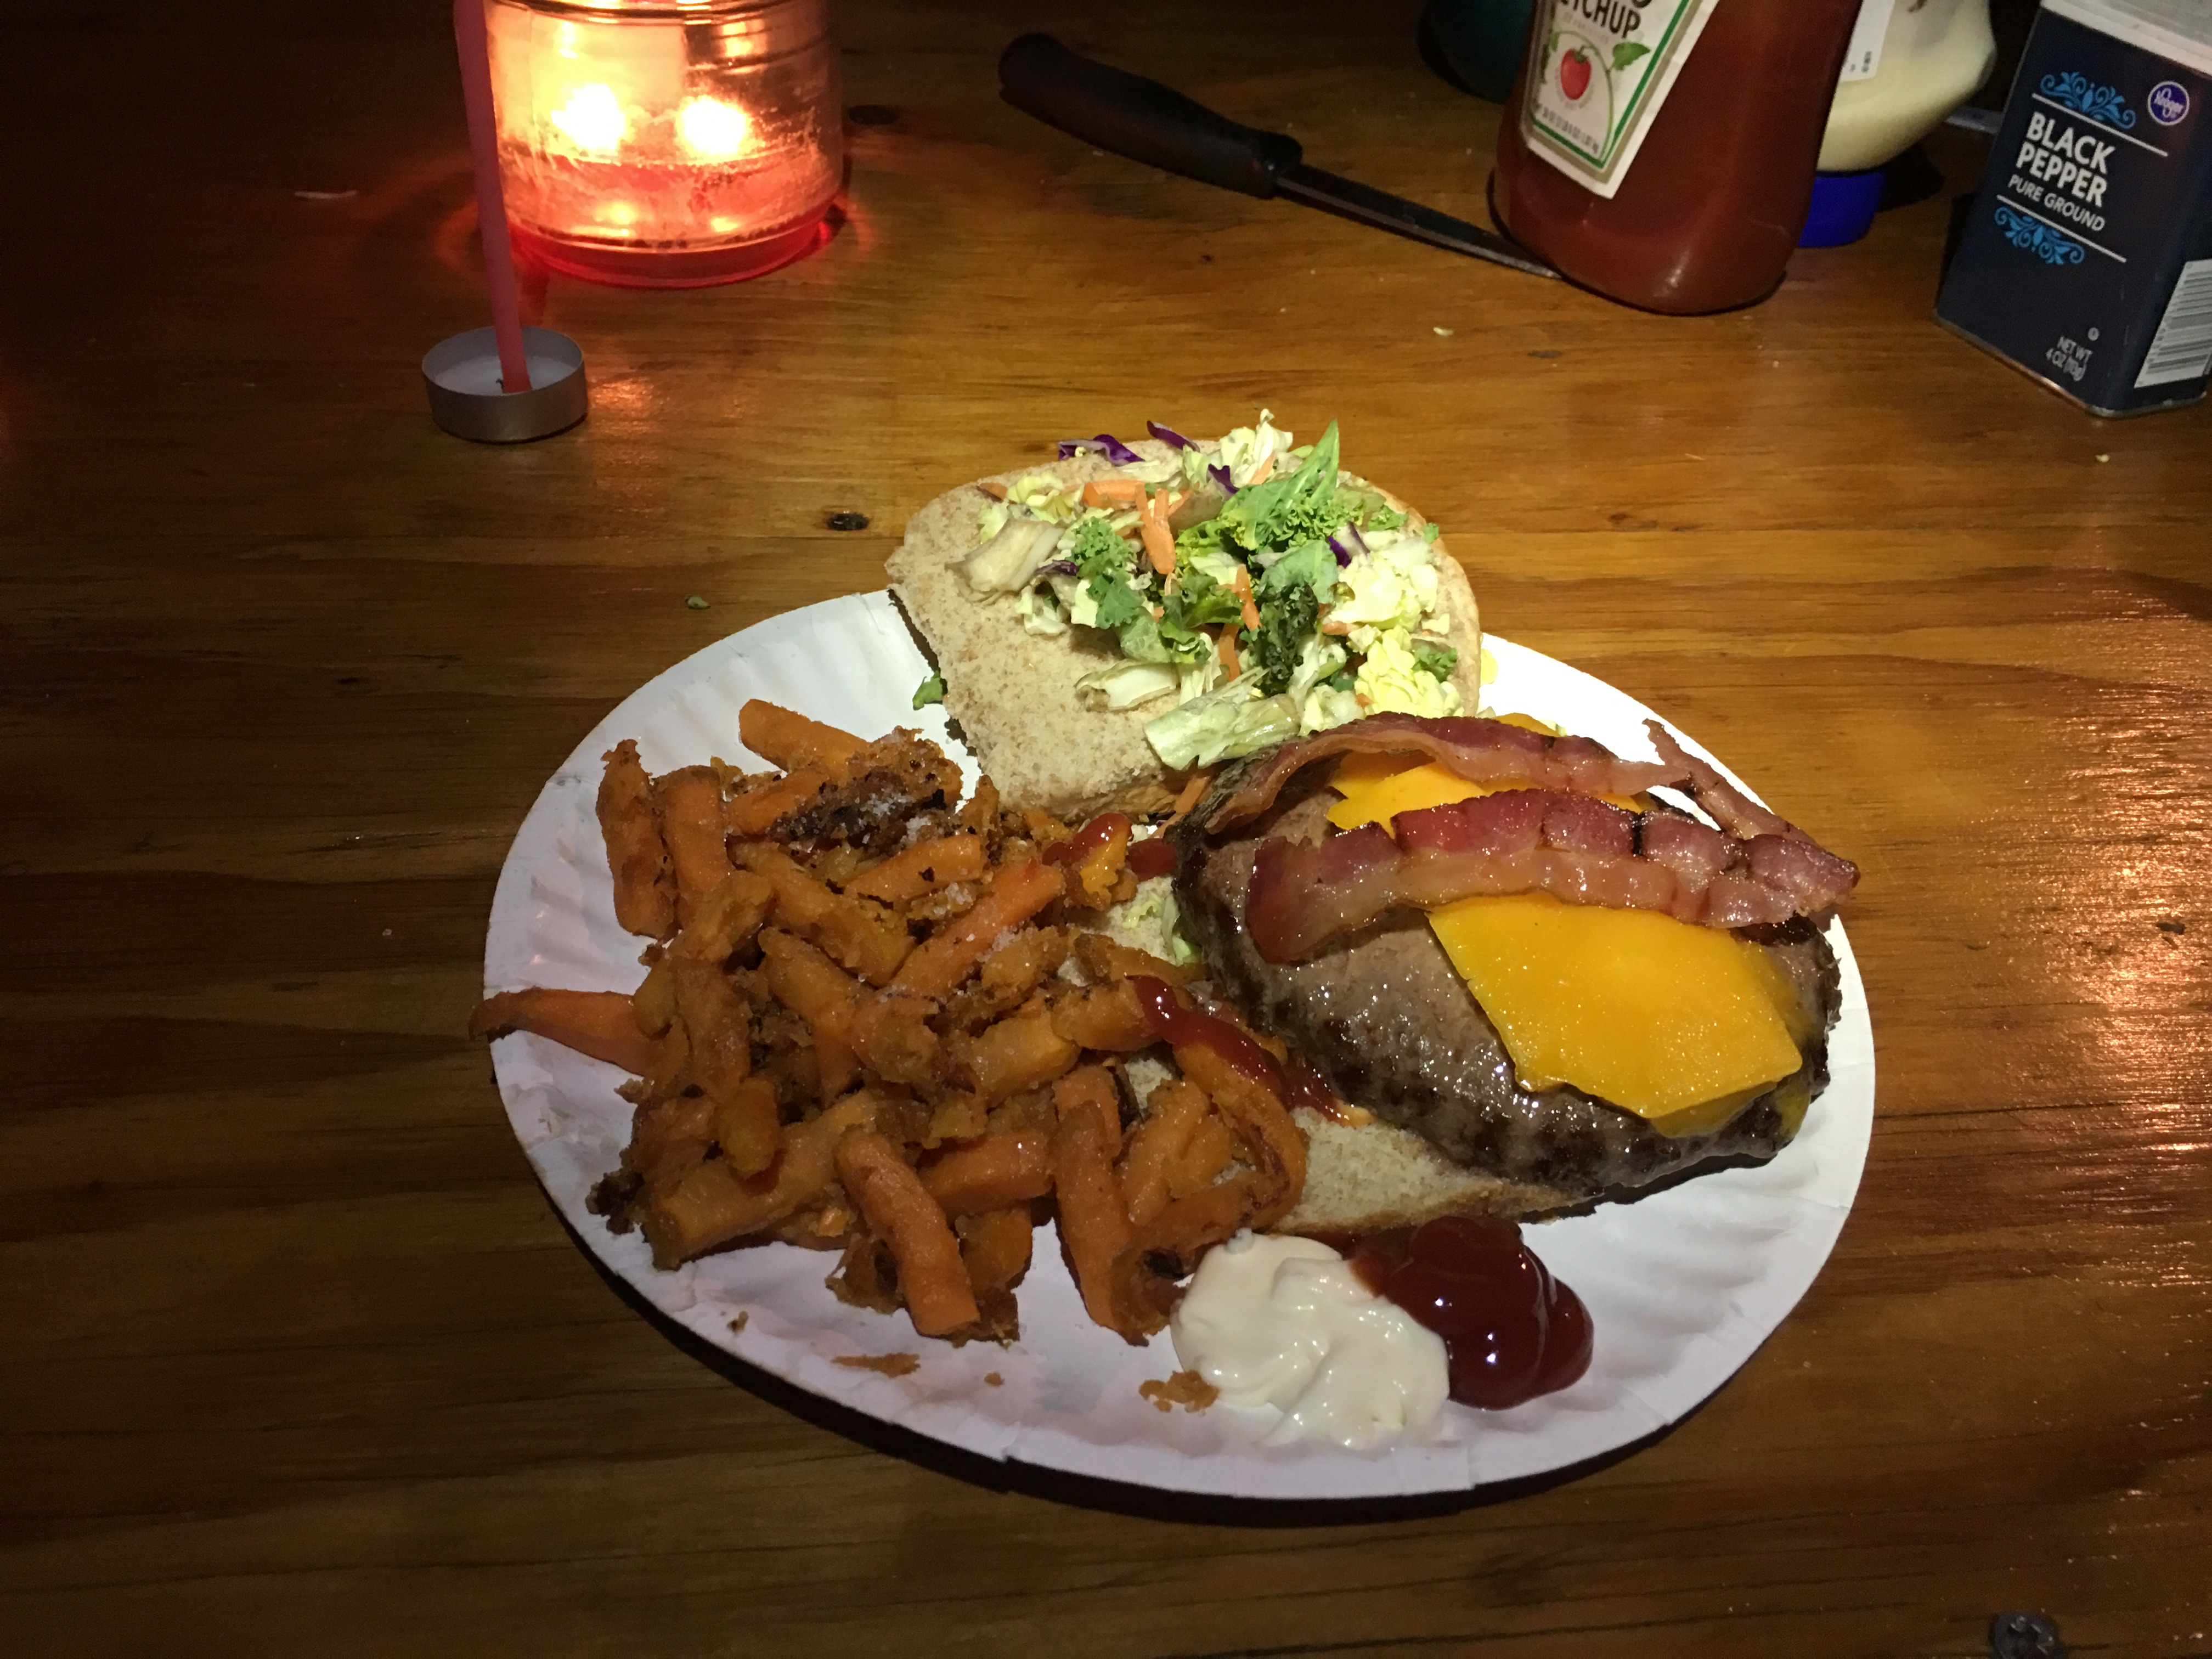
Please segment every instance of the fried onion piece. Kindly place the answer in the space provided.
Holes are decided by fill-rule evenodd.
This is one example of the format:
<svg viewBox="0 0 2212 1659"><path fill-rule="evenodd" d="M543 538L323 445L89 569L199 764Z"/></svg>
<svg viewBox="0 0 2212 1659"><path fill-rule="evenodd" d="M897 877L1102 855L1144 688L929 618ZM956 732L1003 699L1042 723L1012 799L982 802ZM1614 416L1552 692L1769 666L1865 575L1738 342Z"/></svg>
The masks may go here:
<svg viewBox="0 0 2212 1659"><path fill-rule="evenodd" d="M954 1224L962 1256L978 1307L982 1336L1006 1345L1018 1340L1019 1334L1018 1306L1013 1291L1026 1273L1031 1259L1033 1224L1030 1206L1024 1203L959 1217Z"/></svg>
<svg viewBox="0 0 2212 1659"><path fill-rule="evenodd" d="M969 1030L1022 1006L1035 990L1059 969L1071 947L1072 935L1066 928L1030 927L1016 932L993 947L983 959L976 981L955 994L946 1004L940 1026L945 1030Z"/></svg>
<svg viewBox="0 0 2212 1659"><path fill-rule="evenodd" d="M925 840L889 858L845 885L848 894L886 903L906 903L956 883L976 880L987 873L988 860L982 840L973 834L962 834Z"/></svg>
<svg viewBox="0 0 2212 1659"><path fill-rule="evenodd" d="M942 890L912 902L905 908L909 922L934 926L957 917L970 908L981 896L986 889L982 881L955 883Z"/></svg>
<svg viewBox="0 0 2212 1659"><path fill-rule="evenodd" d="M920 1143L924 1149L934 1149L949 1142L968 1141L988 1133L989 1103L981 1095L970 1091L953 1091L941 1094L933 1106L927 1129Z"/></svg>
<svg viewBox="0 0 2212 1659"><path fill-rule="evenodd" d="M749 700L739 710L738 735L746 748L788 772L811 766L842 781L850 760L867 746L866 740L763 700Z"/></svg>
<svg viewBox="0 0 2212 1659"><path fill-rule="evenodd" d="M677 890L675 915L678 927L689 926L693 908L731 872L720 777L710 766L691 766L672 771L653 781L653 793L661 828L673 865Z"/></svg>
<svg viewBox="0 0 2212 1659"><path fill-rule="evenodd" d="M1102 815L1108 818L1103 842L1085 853L1074 871L1070 885L1070 896L1092 908L1103 909L1115 902L1115 896L1124 868L1130 836L1130 823L1125 814Z"/></svg>
<svg viewBox="0 0 2212 1659"><path fill-rule="evenodd" d="M1051 1018L1054 1032L1085 1048L1126 1053L1146 1048L1158 1040L1134 990L1125 979L1062 995L1054 1004Z"/></svg>
<svg viewBox="0 0 2212 1659"><path fill-rule="evenodd" d="M1007 1129L944 1151L919 1168L922 1183L950 1216L960 1216L1008 1207L1047 1195L1052 1188L1051 1129L1042 1122L1023 1121Z"/></svg>
<svg viewBox="0 0 2212 1659"><path fill-rule="evenodd" d="M817 769L805 768L781 777L755 782L730 798L725 805L725 820L729 834L744 840L767 836L783 817L805 807L830 786L829 775Z"/></svg>
<svg viewBox="0 0 2212 1659"><path fill-rule="evenodd" d="M672 956L721 964L726 963L737 952L750 945L774 903L775 890L768 881L750 872L737 872L726 876L697 902L684 930L671 947Z"/></svg>
<svg viewBox="0 0 2212 1659"><path fill-rule="evenodd" d="M673 970L667 954L663 951L652 963L646 978L632 995L632 1011L637 1029L647 1037L658 1037L669 1030L676 1017Z"/></svg>
<svg viewBox="0 0 2212 1659"><path fill-rule="evenodd" d="M1253 1165L1263 1199L1247 1225L1265 1229L1294 1207L1303 1190L1306 1171L1306 1141L1293 1122L1280 1097L1269 1086L1230 1064L1215 1048L1188 1042L1175 1047L1175 1057L1185 1077L1203 1087L1237 1139L1243 1156Z"/></svg>
<svg viewBox="0 0 2212 1659"><path fill-rule="evenodd" d="M1042 1011L1003 1018L972 1038L956 1032L944 1045L950 1062L988 1101L995 1103L1027 1090L1051 1083L1074 1066L1080 1056L1080 1047L1055 1032L1049 1012Z"/></svg>
<svg viewBox="0 0 2212 1659"><path fill-rule="evenodd" d="M758 843L739 843L736 855L747 869L765 878L774 890L773 915L777 925L812 942L846 969L875 987L889 983L914 949L913 940L896 915L879 904L834 891L808 874L783 849Z"/></svg>
<svg viewBox="0 0 2212 1659"><path fill-rule="evenodd" d="M1121 943L1103 933L1086 932L1076 936L1073 951L1075 960L1087 979L1094 984L1122 979L1133 975L1154 976L1175 987L1185 984L1197 977L1201 970L1200 965L1179 966L1139 949Z"/></svg>
<svg viewBox="0 0 2212 1659"><path fill-rule="evenodd" d="M780 1151L780 1121L774 1085L763 1077L749 1077L726 1092L708 1091L714 1102L714 1137L731 1172L740 1176L753 1176L769 1168Z"/></svg>
<svg viewBox="0 0 2212 1659"><path fill-rule="evenodd" d="M1202 1089L1182 1079L1167 1079L1156 1086L1148 1098L1146 1115L1131 1133L1120 1171L1132 1224L1141 1227L1156 1217L1171 1198L1170 1188L1188 1146L1200 1124L1208 1119L1212 1105Z"/></svg>
<svg viewBox="0 0 2212 1659"><path fill-rule="evenodd" d="M641 1178L648 1203L660 1198L706 1159L713 1144L713 1104L703 1095L676 1096L640 1109L634 1115L631 1142L624 1155L624 1165Z"/></svg>
<svg viewBox="0 0 2212 1659"><path fill-rule="evenodd" d="M734 872L696 905L690 924L680 933L655 973L665 968L672 989L675 1022L684 1029L689 1079L720 1101L727 1101L750 1073L753 1028L751 1003L722 964L738 948L753 942L773 896L769 884L754 875ZM766 1152L759 1162L739 1170L750 1174L766 1164Z"/></svg>
<svg viewBox="0 0 2212 1659"><path fill-rule="evenodd" d="M750 1178L740 1177L720 1158L696 1163L665 1193L653 1194L650 1176L641 1224L657 1266L665 1270L743 1237L764 1231L821 1197L837 1178L836 1149L846 1134L863 1131L872 1122L878 1099L865 1090L847 1097L810 1121L787 1126L781 1133L777 1157L767 1170Z"/></svg>
<svg viewBox="0 0 2212 1659"><path fill-rule="evenodd" d="M980 778L968 801L959 808L955 818L963 829L982 841L987 858L995 860L1000 855L1001 839L1000 802L998 789L988 775Z"/></svg>
<svg viewBox="0 0 2212 1659"><path fill-rule="evenodd" d="M817 1062L820 1095L824 1102L834 1099L849 1086L858 1066L851 1036L857 1002L861 993L859 985L822 951L793 934L769 927L757 935L763 955L763 973L773 995L808 1025Z"/></svg>
<svg viewBox="0 0 2212 1659"><path fill-rule="evenodd" d="M959 768L933 744L903 728L869 744L852 756L825 791L786 815L775 827L774 835L786 842L812 842L831 841L863 848L879 857L906 843L909 823L941 811L961 793Z"/></svg>
<svg viewBox="0 0 2212 1659"><path fill-rule="evenodd" d="M671 856L662 834L650 780L643 769L635 740L625 739L603 757L606 765L596 799L597 817L608 853L617 921L628 932L659 939L675 932L676 878Z"/></svg>
<svg viewBox="0 0 2212 1659"><path fill-rule="evenodd" d="M1080 1107L1094 1108L1104 1129L1109 1161L1119 1158L1125 1148L1121 1118L1121 1090L1114 1071L1103 1065L1093 1064L1080 1067L1057 1080L1053 1085L1052 1097L1055 1118L1062 1121Z"/></svg>
<svg viewBox="0 0 2212 1659"><path fill-rule="evenodd" d="M1246 1171L1186 1199L1171 1201L1144 1225L1133 1229L1128 1243L1115 1258L1110 1276L1111 1313L1115 1328L1133 1340L1163 1328L1182 1291L1179 1282L1193 1272L1204 1251L1252 1224L1269 1199L1256 1172Z"/></svg>
<svg viewBox="0 0 2212 1659"><path fill-rule="evenodd" d="M891 981L893 988L904 993L941 1000L959 987L1003 935L1024 925L1063 892L1063 877L1060 869L1034 860L1001 866L994 872L986 894L954 924L945 927L911 953Z"/></svg>
<svg viewBox="0 0 2212 1659"><path fill-rule="evenodd" d="M854 1009L849 1039L861 1064L884 1079L915 1088L923 1088L937 1081L940 1039L927 1024L934 1006L917 998L881 994L860 998Z"/></svg>
<svg viewBox="0 0 2212 1659"><path fill-rule="evenodd" d="M528 1031L635 1074L645 1074L654 1063L658 1045L639 1029L629 994L617 992L587 992L538 987L487 996L472 1012L468 1028L471 1037L494 1038L518 1030Z"/></svg>
<svg viewBox="0 0 2212 1659"><path fill-rule="evenodd" d="M1087 1310L1094 1322L1136 1341L1140 1339L1121 1315L1114 1292L1115 1263L1129 1245L1132 1231L1127 1204L1112 1162L1119 1133L1115 1085L1104 1067L1094 1066L1065 1079L1054 1093L1060 1116L1051 1145L1054 1189L1059 1213L1060 1237Z"/></svg>
<svg viewBox="0 0 2212 1659"><path fill-rule="evenodd" d="M690 1087L690 1043L687 1031L681 1022L673 1018L654 1043L650 1066L633 1085L621 1085L619 1092L640 1107L672 1097Z"/></svg>
<svg viewBox="0 0 2212 1659"><path fill-rule="evenodd" d="M896 1265L884 1243L863 1228L848 1236L839 1266L824 1282L839 1301L884 1315L898 1312L901 1303Z"/></svg>
<svg viewBox="0 0 2212 1659"><path fill-rule="evenodd" d="M690 1079L718 1097L726 1097L750 1073L751 1024L750 1006L722 969L711 963L678 955L672 960L678 1018L687 1037Z"/></svg>
<svg viewBox="0 0 2212 1659"><path fill-rule="evenodd" d="M977 1322L980 1313L957 1243L944 1212L888 1139L872 1131L860 1130L848 1134L836 1145L836 1163L838 1175L875 1237L884 1241L896 1264L899 1286L917 1333L940 1337Z"/></svg>
<svg viewBox="0 0 2212 1659"><path fill-rule="evenodd" d="M1206 1117L1196 1127L1168 1176L1168 1194L1174 1199L1187 1198L1213 1185L1236 1158L1236 1144L1224 1120L1218 1115Z"/></svg>

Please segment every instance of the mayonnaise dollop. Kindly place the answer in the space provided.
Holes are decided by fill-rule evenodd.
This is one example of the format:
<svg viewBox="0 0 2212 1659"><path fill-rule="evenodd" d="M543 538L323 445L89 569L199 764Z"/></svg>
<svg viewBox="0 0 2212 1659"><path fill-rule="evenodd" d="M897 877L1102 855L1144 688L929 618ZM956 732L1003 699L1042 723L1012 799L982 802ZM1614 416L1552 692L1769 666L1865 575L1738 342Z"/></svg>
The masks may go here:
<svg viewBox="0 0 2212 1659"><path fill-rule="evenodd" d="M1396 1305L1369 1291L1339 1253L1309 1239L1257 1236L1246 1231L1206 1255L1171 1322L1172 1339L1182 1364L1211 1382L1231 1404L1277 1407L1285 1416L1266 1437L1272 1443L1312 1438L1363 1451L1431 1429L1449 1394L1445 1343Z"/></svg>

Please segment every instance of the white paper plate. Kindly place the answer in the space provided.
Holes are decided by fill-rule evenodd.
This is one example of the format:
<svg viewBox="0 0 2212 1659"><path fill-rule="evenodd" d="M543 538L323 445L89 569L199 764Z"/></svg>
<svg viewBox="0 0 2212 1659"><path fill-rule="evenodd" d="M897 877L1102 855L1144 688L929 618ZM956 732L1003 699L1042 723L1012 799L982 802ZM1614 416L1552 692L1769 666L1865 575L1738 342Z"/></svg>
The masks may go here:
<svg viewBox="0 0 2212 1659"><path fill-rule="evenodd" d="M1344 1498L1458 1491L1571 1467L1631 1444L1683 1417L1742 1365L1805 1292L1826 1258L1855 1195L1874 1113L1874 1060L1865 994L1841 926L1828 930L1842 971L1843 1016L1831 1040L1832 1080L1795 1141L1768 1165L1719 1172L1626 1205L1529 1229L1529 1243L1589 1306L1595 1332L1592 1368L1573 1388L1500 1413L1448 1407L1443 1440L1365 1455L1317 1445L1262 1446L1272 1408L1161 1413L1137 1389L1177 1369L1166 1334L1138 1349L1087 1321L1049 1228L1019 1293L1023 1339L1011 1349L919 1340L904 1314L883 1316L840 1304L823 1284L836 1257L782 1245L734 1252L659 1273L639 1235L616 1236L584 1208L586 1190L617 1164L630 1119L616 1068L525 1033L493 1046L498 1082L514 1129L561 1212L602 1261L661 1311L710 1344L831 1401L982 1455L1170 1491L1267 1498ZM928 668L885 594L833 600L769 620L700 652L639 689L595 728L545 786L519 832L499 879L489 929L485 988L634 989L641 942L617 927L594 801L605 750L635 737L648 771L745 755L736 737L738 708L757 696L871 738L899 725L919 726L956 754L939 708L913 713L910 696ZM1493 637L1498 671L1491 706L1536 714L1635 757L1649 755L1641 704L1586 674ZM834 1364L838 1356L917 1353L919 1369L896 1379Z"/></svg>

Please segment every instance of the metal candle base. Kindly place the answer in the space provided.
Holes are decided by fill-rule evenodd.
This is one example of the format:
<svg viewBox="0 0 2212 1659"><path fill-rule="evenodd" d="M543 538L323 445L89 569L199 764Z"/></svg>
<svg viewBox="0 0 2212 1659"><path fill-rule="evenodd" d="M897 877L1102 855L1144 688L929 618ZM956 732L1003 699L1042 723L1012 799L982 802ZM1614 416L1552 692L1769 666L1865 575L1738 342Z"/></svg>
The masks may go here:
<svg viewBox="0 0 2212 1659"><path fill-rule="evenodd" d="M473 441L494 443L523 442L554 434L578 423L588 410L583 356L575 341L556 331L534 327L521 330L532 389L512 395L502 391L495 331L488 326L452 336L427 352L421 367L433 417L446 432Z"/></svg>

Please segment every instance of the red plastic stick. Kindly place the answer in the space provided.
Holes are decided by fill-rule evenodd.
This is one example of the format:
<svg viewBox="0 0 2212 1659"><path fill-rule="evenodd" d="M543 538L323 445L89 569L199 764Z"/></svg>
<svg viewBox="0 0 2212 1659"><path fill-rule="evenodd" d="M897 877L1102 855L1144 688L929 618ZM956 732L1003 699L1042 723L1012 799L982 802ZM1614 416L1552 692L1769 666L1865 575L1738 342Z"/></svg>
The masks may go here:
<svg viewBox="0 0 2212 1659"><path fill-rule="evenodd" d="M514 394L532 390L523 344L511 246L498 162L484 0L454 0L454 23L472 157L486 275L504 393Z"/></svg>

